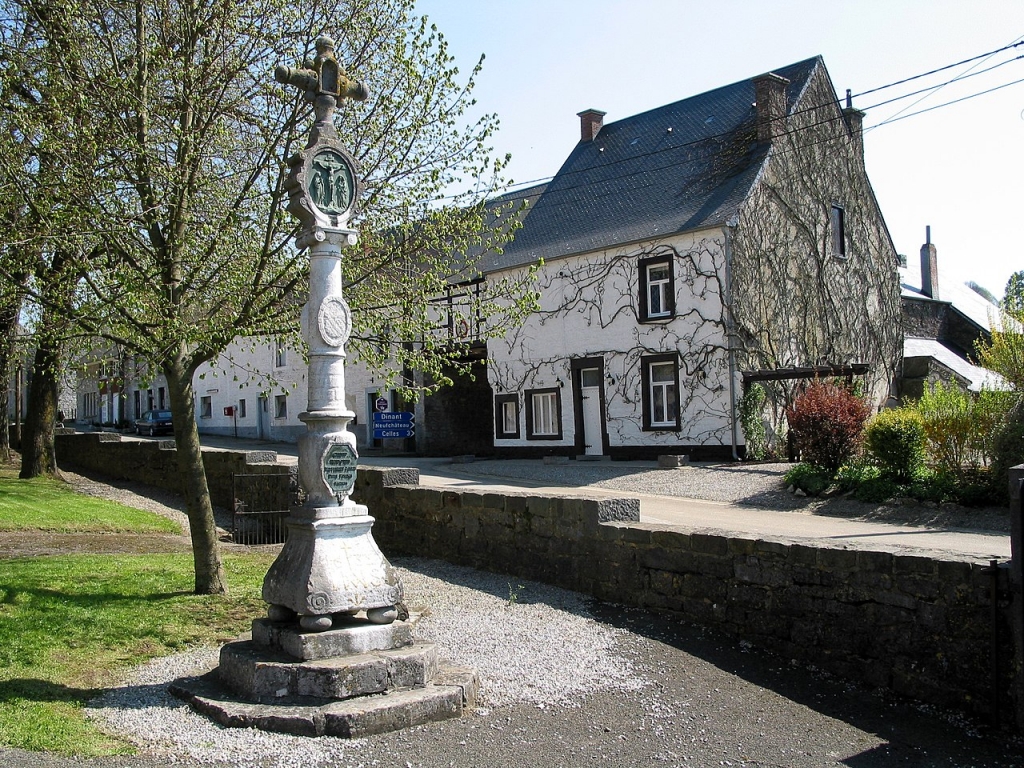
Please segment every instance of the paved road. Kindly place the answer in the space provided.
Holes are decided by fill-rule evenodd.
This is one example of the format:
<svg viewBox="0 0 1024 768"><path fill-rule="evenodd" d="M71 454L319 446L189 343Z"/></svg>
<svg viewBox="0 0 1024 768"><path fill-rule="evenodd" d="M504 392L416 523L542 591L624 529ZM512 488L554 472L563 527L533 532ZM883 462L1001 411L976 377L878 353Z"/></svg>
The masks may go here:
<svg viewBox="0 0 1024 768"><path fill-rule="evenodd" d="M504 478L473 473L473 464L453 464L450 459L406 457L361 457L359 463L368 465L413 467L419 469L421 485L456 489L522 492L612 497L633 496L641 499L641 520L646 523L662 524L696 531L754 536L776 541L884 551L929 554L944 558L967 559L973 561L1007 560L1011 556L1009 535L953 530L943 530L764 509L721 502L616 491L593 487L558 486L516 478ZM296 462L297 446L285 443L264 443L203 436L204 445L215 448L276 450L282 462ZM633 465L639 471L653 469L654 462L615 462L612 466L619 469Z"/></svg>

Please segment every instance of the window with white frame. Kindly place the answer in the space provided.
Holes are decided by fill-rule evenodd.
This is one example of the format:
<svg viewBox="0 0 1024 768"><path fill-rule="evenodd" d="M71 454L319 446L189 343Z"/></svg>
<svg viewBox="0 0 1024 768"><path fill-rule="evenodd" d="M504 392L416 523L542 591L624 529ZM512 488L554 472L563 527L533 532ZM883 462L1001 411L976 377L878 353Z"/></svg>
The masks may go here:
<svg viewBox="0 0 1024 768"><path fill-rule="evenodd" d="M287 395L275 395L275 418L280 419L286 419L288 414L287 407Z"/></svg>
<svg viewBox="0 0 1024 768"><path fill-rule="evenodd" d="M639 304L640 314L639 319L643 322L671 318L674 314L674 285L673 264L671 258L665 256L640 259L639 264L640 289Z"/></svg>
<svg viewBox="0 0 1024 768"><path fill-rule="evenodd" d="M275 367L284 367L287 363L287 350L284 344L281 340L277 340L275 346Z"/></svg>
<svg viewBox="0 0 1024 768"><path fill-rule="evenodd" d="M548 389L526 390L526 401L527 439L556 440L562 438L560 402L560 388L549 388Z"/></svg>
<svg viewBox="0 0 1024 768"><path fill-rule="evenodd" d="M679 413L678 356L673 353L648 356L641 359L643 392L643 429L648 430L678 430L680 425Z"/></svg>
<svg viewBox="0 0 1024 768"><path fill-rule="evenodd" d="M238 403L238 418L246 418L246 399L240 399Z"/></svg>
<svg viewBox="0 0 1024 768"><path fill-rule="evenodd" d="M212 417L212 396L202 396L200 399L200 418L208 419Z"/></svg>

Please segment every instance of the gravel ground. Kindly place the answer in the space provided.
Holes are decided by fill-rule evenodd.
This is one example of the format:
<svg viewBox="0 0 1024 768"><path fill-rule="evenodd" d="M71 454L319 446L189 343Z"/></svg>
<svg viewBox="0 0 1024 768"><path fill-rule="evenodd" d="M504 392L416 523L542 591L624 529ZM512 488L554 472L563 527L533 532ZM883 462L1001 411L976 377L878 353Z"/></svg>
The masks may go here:
<svg viewBox="0 0 1024 768"><path fill-rule="evenodd" d="M167 765L254 768L496 766L735 766L788 768L912 766L918 768L1006 768L1024 765L1024 744L997 734L985 733L958 717L876 696L804 667L797 666L696 628L635 610L597 603L563 590L427 560L397 560L413 602L428 603L431 611L422 628L454 662L476 665L483 679L480 707L462 718L353 741L328 738L308 739L214 726L165 693L166 682L212 663L216 651L208 649L154 661L91 705L90 715L139 746L140 755L122 758L78 759L0 749L0 766L7 768L154 768Z"/></svg>

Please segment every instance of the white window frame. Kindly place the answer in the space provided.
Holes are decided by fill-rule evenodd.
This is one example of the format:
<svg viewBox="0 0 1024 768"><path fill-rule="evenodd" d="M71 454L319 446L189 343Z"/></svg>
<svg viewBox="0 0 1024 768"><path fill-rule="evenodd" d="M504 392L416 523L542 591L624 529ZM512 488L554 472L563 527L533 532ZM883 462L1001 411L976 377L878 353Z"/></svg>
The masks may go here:
<svg viewBox="0 0 1024 768"><path fill-rule="evenodd" d="M647 297L647 318L659 318L671 316L671 306L669 294L671 282L671 262L665 262L648 263L646 267ZM655 278L652 273L658 270L664 271L664 277ZM656 305L660 308L656 311L653 309Z"/></svg>
<svg viewBox="0 0 1024 768"><path fill-rule="evenodd" d="M200 396L200 418L208 419L212 417L212 396Z"/></svg>
<svg viewBox="0 0 1024 768"><path fill-rule="evenodd" d="M558 389L545 389L537 391L528 392L530 410L528 422L528 439L559 439L561 435L561 425L560 420L561 412L559 398L560 394Z"/></svg>
<svg viewBox="0 0 1024 768"><path fill-rule="evenodd" d="M287 395L283 394L275 395L275 419L286 419L288 414L287 405Z"/></svg>
<svg viewBox="0 0 1024 768"><path fill-rule="evenodd" d="M518 410L517 403L511 400L507 400L501 403L502 413L502 434L514 434L518 432Z"/></svg>
<svg viewBox="0 0 1024 768"><path fill-rule="evenodd" d="M680 427L680 394L678 360L678 355L667 353L642 358L643 402L643 429L647 431L677 431Z"/></svg>

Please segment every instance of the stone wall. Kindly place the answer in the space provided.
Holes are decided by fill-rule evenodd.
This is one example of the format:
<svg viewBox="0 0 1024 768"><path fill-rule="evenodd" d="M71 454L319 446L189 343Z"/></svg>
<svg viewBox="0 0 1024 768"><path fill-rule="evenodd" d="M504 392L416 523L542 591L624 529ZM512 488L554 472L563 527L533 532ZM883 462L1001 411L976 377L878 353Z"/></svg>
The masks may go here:
<svg viewBox="0 0 1024 768"><path fill-rule="evenodd" d="M55 436L58 466L74 467L116 479L137 481L181 494L181 484L173 440L122 440L120 434L99 432ZM280 476L280 484L287 490L289 479L289 467L276 463L276 453L272 451L229 451L203 450L203 456L212 502L217 506L232 508L232 476L236 474L270 474Z"/></svg>
<svg viewBox="0 0 1024 768"><path fill-rule="evenodd" d="M654 610L707 626L839 676L926 702L982 715L990 711L991 575L982 564L879 552L829 549L733 536L690 533L667 526L640 523L638 501L540 497L526 493L493 494L435 490L401 484L416 482L410 471L361 469L355 495L377 520L373 534L385 553L423 556L533 579L586 593L604 601ZM1011 675L1008 660L999 672L999 688L1008 712ZM1010 647L1009 622L1000 603L998 630L1004 650ZM996 573L1005 593L1007 568L999 568Z"/></svg>

